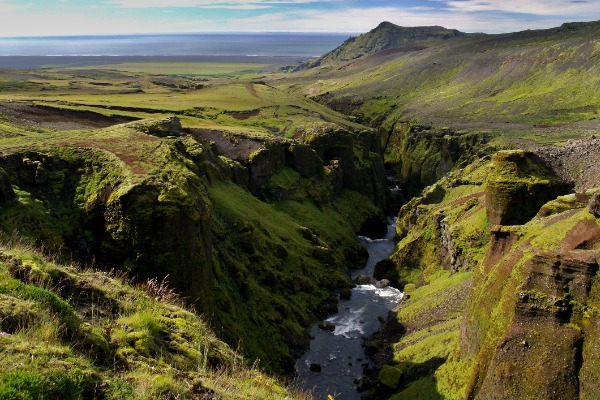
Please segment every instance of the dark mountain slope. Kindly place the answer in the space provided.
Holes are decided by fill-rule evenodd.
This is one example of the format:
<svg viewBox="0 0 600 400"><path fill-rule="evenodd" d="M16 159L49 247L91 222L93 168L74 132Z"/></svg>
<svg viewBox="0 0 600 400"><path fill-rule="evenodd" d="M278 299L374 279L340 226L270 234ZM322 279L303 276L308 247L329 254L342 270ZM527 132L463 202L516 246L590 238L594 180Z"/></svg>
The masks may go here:
<svg viewBox="0 0 600 400"><path fill-rule="evenodd" d="M406 51L417 48L418 49L422 48L425 44L442 40L466 35L465 33L452 29L448 29L438 26L410 27L403 27L387 22L383 22L369 32L356 37L351 37L345 41L342 45L330 52L299 67L298 70L312 68L329 63L342 61L347 61L355 59L384 50L397 49L403 49Z"/></svg>

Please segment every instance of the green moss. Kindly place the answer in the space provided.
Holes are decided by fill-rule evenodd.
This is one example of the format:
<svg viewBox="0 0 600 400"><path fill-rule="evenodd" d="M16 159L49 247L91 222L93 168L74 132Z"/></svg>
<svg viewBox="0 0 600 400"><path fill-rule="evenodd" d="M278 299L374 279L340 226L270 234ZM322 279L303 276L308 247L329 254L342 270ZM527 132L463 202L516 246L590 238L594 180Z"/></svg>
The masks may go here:
<svg viewBox="0 0 600 400"><path fill-rule="evenodd" d="M388 388L395 389L397 388L403 373L402 369L392 366L388 365L384 365L381 369L378 375L378 379L381 384L387 386Z"/></svg>
<svg viewBox="0 0 600 400"><path fill-rule="evenodd" d="M393 400L413 400L411 399L420 400L440 400L449 398L439 393L436 388L436 380L432 377L424 377L412 382L402 391L393 395L388 399Z"/></svg>

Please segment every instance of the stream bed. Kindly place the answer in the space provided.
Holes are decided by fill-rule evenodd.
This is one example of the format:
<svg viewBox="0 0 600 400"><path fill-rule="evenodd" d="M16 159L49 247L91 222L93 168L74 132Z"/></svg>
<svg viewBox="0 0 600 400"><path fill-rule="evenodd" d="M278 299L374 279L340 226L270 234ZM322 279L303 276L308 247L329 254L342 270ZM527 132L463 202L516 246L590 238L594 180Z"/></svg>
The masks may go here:
<svg viewBox="0 0 600 400"><path fill-rule="evenodd" d="M388 312L398 304L403 294L397 289L390 287L379 288L371 284L354 286L350 299L340 299L338 305L338 313L328 317L323 323L335 325L334 331L325 330L316 325L311 330L312 339L309 350L296 362L297 379L295 384L305 390L311 390L317 400L326 399L330 395L336 399L351 400L359 400L361 395L357 389L361 382L364 368L371 368L372 364L363 347L363 338L370 336L378 329L381 323L380 319L387 317ZM369 257L363 269L353 270L352 280L361 275L372 276L375 265L393 253L395 245L392 240L395 234L395 220L389 218L387 236L382 239L370 239L359 235L358 240L368 251ZM320 372L311 372L311 364L314 370L320 368Z"/></svg>

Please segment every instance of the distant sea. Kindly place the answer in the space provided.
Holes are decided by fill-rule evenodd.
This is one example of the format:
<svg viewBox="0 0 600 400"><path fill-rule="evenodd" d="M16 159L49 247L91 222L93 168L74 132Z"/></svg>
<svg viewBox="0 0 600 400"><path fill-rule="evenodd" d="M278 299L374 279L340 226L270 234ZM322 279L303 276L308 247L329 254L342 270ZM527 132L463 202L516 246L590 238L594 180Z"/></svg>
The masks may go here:
<svg viewBox="0 0 600 400"><path fill-rule="evenodd" d="M26 68L34 66L28 65L19 66L14 64L44 63L43 59L38 62L41 57L58 58L71 57L127 57L128 59L142 57L176 57L192 57L197 60L204 56L232 58L237 59L251 57L266 58L279 57L304 60L321 55L334 49L350 36L349 34L274 33L229 33L227 34L176 34L89 36L29 37L0 38L0 67L17 68L22 67Z"/></svg>

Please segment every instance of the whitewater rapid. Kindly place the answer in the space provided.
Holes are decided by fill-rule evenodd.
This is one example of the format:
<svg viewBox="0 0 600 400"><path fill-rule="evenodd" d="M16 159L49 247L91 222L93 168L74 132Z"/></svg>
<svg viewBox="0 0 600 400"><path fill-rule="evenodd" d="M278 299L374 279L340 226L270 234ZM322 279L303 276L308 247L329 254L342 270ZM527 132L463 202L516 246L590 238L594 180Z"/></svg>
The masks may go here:
<svg viewBox="0 0 600 400"><path fill-rule="evenodd" d="M297 376L296 384L306 390L312 390L316 399L327 399L328 394L337 399L359 400L361 395L357 389L364 374L363 371L372 367L362 345L364 338L370 336L379 328L381 321L400 301L403 294L397 289L392 287L378 288L374 285L369 284L353 287L350 299L340 299L338 306L338 313L328 317L324 322L335 325L334 331L322 330L316 324L311 331L313 338L308 351L296 363ZM392 240L395 234L395 220L389 218L387 236L382 239L371 239L359 236L357 241L369 251L369 258L365 266L361 269L353 271L352 279L362 275L372 276L375 265L393 253L395 245ZM311 365L320 365L321 372L314 372L310 370Z"/></svg>

